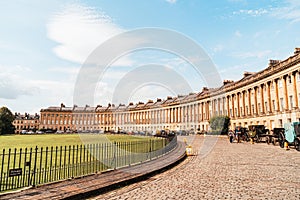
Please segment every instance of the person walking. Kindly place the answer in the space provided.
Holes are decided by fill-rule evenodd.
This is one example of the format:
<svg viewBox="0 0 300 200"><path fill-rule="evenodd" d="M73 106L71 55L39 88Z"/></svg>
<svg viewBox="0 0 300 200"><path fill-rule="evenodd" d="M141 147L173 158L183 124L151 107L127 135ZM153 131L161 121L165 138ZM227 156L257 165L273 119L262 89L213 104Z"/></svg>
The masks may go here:
<svg viewBox="0 0 300 200"><path fill-rule="evenodd" d="M235 135L237 139L237 143L240 143L240 139L242 131L241 133L241 128L239 125L235 130Z"/></svg>

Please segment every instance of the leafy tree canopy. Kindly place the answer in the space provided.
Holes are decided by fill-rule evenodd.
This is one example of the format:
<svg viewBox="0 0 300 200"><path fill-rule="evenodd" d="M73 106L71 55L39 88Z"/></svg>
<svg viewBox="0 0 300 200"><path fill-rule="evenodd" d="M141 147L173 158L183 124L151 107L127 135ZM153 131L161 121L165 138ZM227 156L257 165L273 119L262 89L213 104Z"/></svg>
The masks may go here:
<svg viewBox="0 0 300 200"><path fill-rule="evenodd" d="M226 133L228 132L228 128L230 124L230 118L227 116L217 116L213 117L209 120L210 126L211 127L213 131L220 131L222 133Z"/></svg>
<svg viewBox="0 0 300 200"><path fill-rule="evenodd" d="M7 134L13 134L15 130L15 128L13 124L14 118L15 118L11 111L6 107L1 107L0 110L0 135Z"/></svg>

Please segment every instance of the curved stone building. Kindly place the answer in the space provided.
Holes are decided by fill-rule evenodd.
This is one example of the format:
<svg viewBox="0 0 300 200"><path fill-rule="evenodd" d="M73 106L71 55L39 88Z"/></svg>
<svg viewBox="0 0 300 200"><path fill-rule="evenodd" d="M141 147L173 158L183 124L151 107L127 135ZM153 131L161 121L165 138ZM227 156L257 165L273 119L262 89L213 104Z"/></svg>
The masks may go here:
<svg viewBox="0 0 300 200"><path fill-rule="evenodd" d="M282 127L285 122L300 121L300 48L296 48L294 54L288 58L282 61L278 60L270 60L269 65L266 69L256 73L245 72L243 78L235 82L226 80L220 88L203 88L201 92L197 93L191 93L187 95L181 95L164 99L150 100L146 103L140 102L136 104L131 103L128 105L121 104L117 106L113 105L92 107L87 106L83 107L74 106L72 107L65 107L62 103L60 107L51 107L41 110L40 128L50 128L60 130L76 130L87 131L96 130L115 131L119 130L130 131L149 131L166 129L173 130L209 130L209 120L212 116L221 115L228 115L231 119L231 128L241 125L246 127L252 124L262 124L271 130L275 127Z"/></svg>

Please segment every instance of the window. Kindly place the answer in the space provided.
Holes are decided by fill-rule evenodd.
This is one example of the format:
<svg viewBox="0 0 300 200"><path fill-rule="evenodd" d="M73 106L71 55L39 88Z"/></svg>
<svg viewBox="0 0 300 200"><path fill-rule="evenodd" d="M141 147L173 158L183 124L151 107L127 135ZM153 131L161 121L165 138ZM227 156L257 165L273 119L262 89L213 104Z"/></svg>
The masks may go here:
<svg viewBox="0 0 300 200"><path fill-rule="evenodd" d="M246 106L246 114L249 114L248 106Z"/></svg>
<svg viewBox="0 0 300 200"><path fill-rule="evenodd" d="M252 105L252 114L254 114L254 105Z"/></svg>
<svg viewBox="0 0 300 200"><path fill-rule="evenodd" d="M260 114L262 110L261 109L261 105L262 104L258 103L258 111Z"/></svg>
<svg viewBox="0 0 300 200"><path fill-rule="evenodd" d="M281 88L282 88L282 80L280 80L282 79L278 80L278 87Z"/></svg>
<svg viewBox="0 0 300 200"><path fill-rule="evenodd" d="M283 98L280 98L281 111L285 110L284 109L284 103Z"/></svg>
<svg viewBox="0 0 300 200"><path fill-rule="evenodd" d="M291 76L288 76L288 81L291 85L292 82L292 80Z"/></svg>
<svg viewBox="0 0 300 200"><path fill-rule="evenodd" d="M272 100L273 110L275 110L275 100Z"/></svg>
<svg viewBox="0 0 300 200"><path fill-rule="evenodd" d="M268 106L266 101L265 103L265 110L267 113L268 110Z"/></svg>
<svg viewBox="0 0 300 200"><path fill-rule="evenodd" d="M294 108L293 107L293 96L289 96L290 102L290 109Z"/></svg>

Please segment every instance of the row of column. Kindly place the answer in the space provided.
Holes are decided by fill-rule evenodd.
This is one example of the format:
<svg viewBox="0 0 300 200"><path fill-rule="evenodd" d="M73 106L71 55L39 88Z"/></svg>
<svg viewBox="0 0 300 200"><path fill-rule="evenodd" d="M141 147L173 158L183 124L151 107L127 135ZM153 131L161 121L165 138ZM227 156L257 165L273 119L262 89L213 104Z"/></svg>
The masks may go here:
<svg viewBox="0 0 300 200"><path fill-rule="evenodd" d="M269 81L263 84L258 85L253 88L249 88L241 92L237 92L236 94L231 94L226 96L227 102L227 115L234 118L239 117L251 116L269 113L289 110L289 106L290 105L294 105L290 109L295 109L299 107L298 102L298 95L297 82L296 77L298 72L296 71L291 74L290 76L286 75L281 78L278 78L272 81ZM282 81L283 93L283 102L280 102L279 91L279 82ZM288 93L287 81L290 77L291 79L293 90L293 94ZM274 94L272 99L271 90L271 86L272 82L274 86ZM292 102L289 103L289 95L292 97ZM279 103L283 103L284 107L282 110ZM258 93L258 89L260 92L260 98ZM255 97L251 98L253 92L254 96ZM229 105L230 100L232 105ZM246 100L246 93L248 97Z"/></svg>

